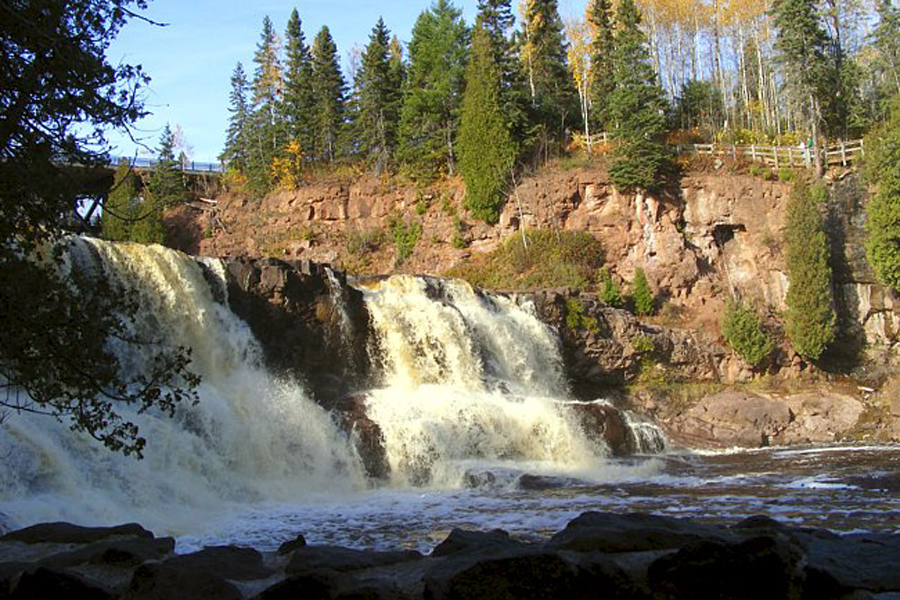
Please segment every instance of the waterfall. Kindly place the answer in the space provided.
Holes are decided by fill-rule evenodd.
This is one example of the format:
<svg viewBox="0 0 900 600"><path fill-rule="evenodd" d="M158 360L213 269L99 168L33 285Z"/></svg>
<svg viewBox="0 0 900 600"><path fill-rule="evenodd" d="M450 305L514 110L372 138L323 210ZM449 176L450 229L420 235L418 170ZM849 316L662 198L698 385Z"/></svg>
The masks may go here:
<svg viewBox="0 0 900 600"><path fill-rule="evenodd" d="M298 383L277 379L262 367L259 348L247 326L214 297L225 295L224 270L218 260L205 260L205 267L185 255L162 247L73 239L68 253L67 268L90 268L121 287L138 291L141 312L131 320L137 331L150 330L193 349L191 368L202 377L197 406L181 406L173 418L151 412L139 416L127 406L119 409L125 417L138 423L148 444L142 461L112 453L82 434L71 433L66 425L41 416L11 415L0 431L0 510L22 524L45 520L67 520L82 523L139 521L149 527L172 533L194 529L211 511L255 503L291 501L325 492L346 492L366 486L360 462L326 412L310 400ZM136 367L141 359L122 350L119 356L126 368Z"/></svg>
<svg viewBox="0 0 900 600"><path fill-rule="evenodd" d="M577 419L562 402L568 395L555 334L536 317L533 306L524 300L477 292L464 282L405 276L395 276L375 283L360 284L376 335L373 346L374 364L382 363L382 388L369 391L368 416L380 426L385 439L385 449L395 483L459 486L469 468L500 465L559 471L589 470L598 464L606 449L586 437Z"/></svg>

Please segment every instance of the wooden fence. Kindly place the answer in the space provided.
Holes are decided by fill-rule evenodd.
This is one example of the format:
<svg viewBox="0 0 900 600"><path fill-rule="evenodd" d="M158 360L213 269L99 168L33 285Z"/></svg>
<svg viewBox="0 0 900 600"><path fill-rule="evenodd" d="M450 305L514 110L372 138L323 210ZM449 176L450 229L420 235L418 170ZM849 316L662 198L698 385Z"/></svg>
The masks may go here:
<svg viewBox="0 0 900 600"><path fill-rule="evenodd" d="M678 154L718 156L737 158L759 162L778 168L784 167L810 168L815 160L811 150L805 146L788 146L720 144L679 144L674 146ZM850 166L865 155L864 142L861 140L843 141L820 149L823 159L823 164L827 166ZM591 135L591 144L604 144L609 142L611 137L607 132ZM576 135L576 142L586 146L587 141L585 137Z"/></svg>

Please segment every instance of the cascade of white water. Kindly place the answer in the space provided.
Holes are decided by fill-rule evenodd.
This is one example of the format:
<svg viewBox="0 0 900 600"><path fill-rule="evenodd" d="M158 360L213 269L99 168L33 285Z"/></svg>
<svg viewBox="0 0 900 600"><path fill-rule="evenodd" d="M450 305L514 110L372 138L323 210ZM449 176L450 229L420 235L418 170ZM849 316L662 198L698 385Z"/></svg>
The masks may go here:
<svg viewBox="0 0 900 600"><path fill-rule="evenodd" d="M69 520L83 523L137 520L164 533L194 530L211 507L227 511L228 505L288 501L327 492L351 491L367 485L358 459L325 411L311 401L297 383L276 379L261 366L259 348L246 325L213 297L208 279L224 293L223 269L219 261L206 261L209 278L195 260L166 248L75 239L69 252L69 268L95 268L119 286L137 291L141 311L131 319L137 333L153 332L172 342L193 348L191 368L202 377L197 406L182 406L173 419L152 412L140 416L127 406L120 409L124 416L137 422L149 443L142 462L110 452L84 436L72 433L67 426L42 416L12 415L0 429L0 510L22 525L41 520ZM121 347L118 354L125 368L138 368L143 357L132 347Z"/></svg>
<svg viewBox="0 0 900 600"><path fill-rule="evenodd" d="M383 388L369 393L368 414L381 427L393 478L400 483L429 483L441 486L459 486L467 468L485 464L508 464L531 469L584 470L596 465L606 450L587 439L576 419L559 400L568 396L555 336L535 315L532 306L507 297L478 293L464 282L396 276L371 284L361 286L377 337L377 348L383 364Z"/></svg>

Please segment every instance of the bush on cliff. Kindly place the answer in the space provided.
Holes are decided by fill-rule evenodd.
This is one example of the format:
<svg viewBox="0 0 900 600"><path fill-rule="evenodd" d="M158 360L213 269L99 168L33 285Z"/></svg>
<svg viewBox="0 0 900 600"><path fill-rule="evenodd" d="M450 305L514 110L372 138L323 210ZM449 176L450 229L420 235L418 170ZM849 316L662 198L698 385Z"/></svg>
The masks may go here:
<svg viewBox="0 0 900 600"><path fill-rule="evenodd" d="M623 304L621 289L614 280L609 270L605 267L600 270L598 278L598 289L600 300L608 306L615 308L621 308Z"/></svg>
<svg viewBox="0 0 900 600"><path fill-rule="evenodd" d="M787 274L790 282L786 300L785 329L788 337L798 354L816 361L835 338L836 315L833 308L832 277L827 236L817 206L816 197L820 198L827 193L821 185L811 191L805 180L799 179L795 182L787 208L784 240Z"/></svg>
<svg viewBox="0 0 900 600"><path fill-rule="evenodd" d="M557 287L587 288L593 283L595 274L604 261L603 251L599 242L586 232L531 230L526 232L524 244L520 233L509 236L497 249L472 262L451 269L446 275L465 279L474 286L490 289L523 290Z"/></svg>
<svg viewBox="0 0 900 600"><path fill-rule="evenodd" d="M644 272L642 268L635 269L635 277L633 283L632 300L633 298L635 313L639 315L651 315L655 310L655 299L650 289Z"/></svg>
<svg viewBox="0 0 900 600"><path fill-rule="evenodd" d="M765 359L774 350L774 344L772 340L763 329L759 317L753 308L745 305L739 301L729 299L721 325L721 332L731 347L751 365L755 367Z"/></svg>

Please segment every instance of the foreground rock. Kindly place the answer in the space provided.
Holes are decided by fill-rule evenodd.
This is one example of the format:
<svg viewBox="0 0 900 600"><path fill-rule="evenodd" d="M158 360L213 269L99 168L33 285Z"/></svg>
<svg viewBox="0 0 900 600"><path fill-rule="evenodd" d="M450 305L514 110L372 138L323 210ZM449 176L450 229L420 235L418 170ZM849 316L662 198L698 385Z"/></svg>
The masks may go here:
<svg viewBox="0 0 900 600"><path fill-rule="evenodd" d="M295 540L281 552L262 553L246 547L210 547L192 554L173 555L171 538L157 538L136 525L93 529L58 523L38 526L0 536L0 598L116 598L140 600L172 598L274 599L287 598L394 598L398 599L505 598L738 599L765 598L806 599L894 597L900 593L900 535L856 534L841 536L824 530L790 527L765 517L752 517L730 528L649 514L584 513L544 543L517 542L502 530L479 532L455 530L427 556L413 551L370 551L302 544ZM127 561L120 552L96 552L104 545L108 548L132 547Z"/></svg>

